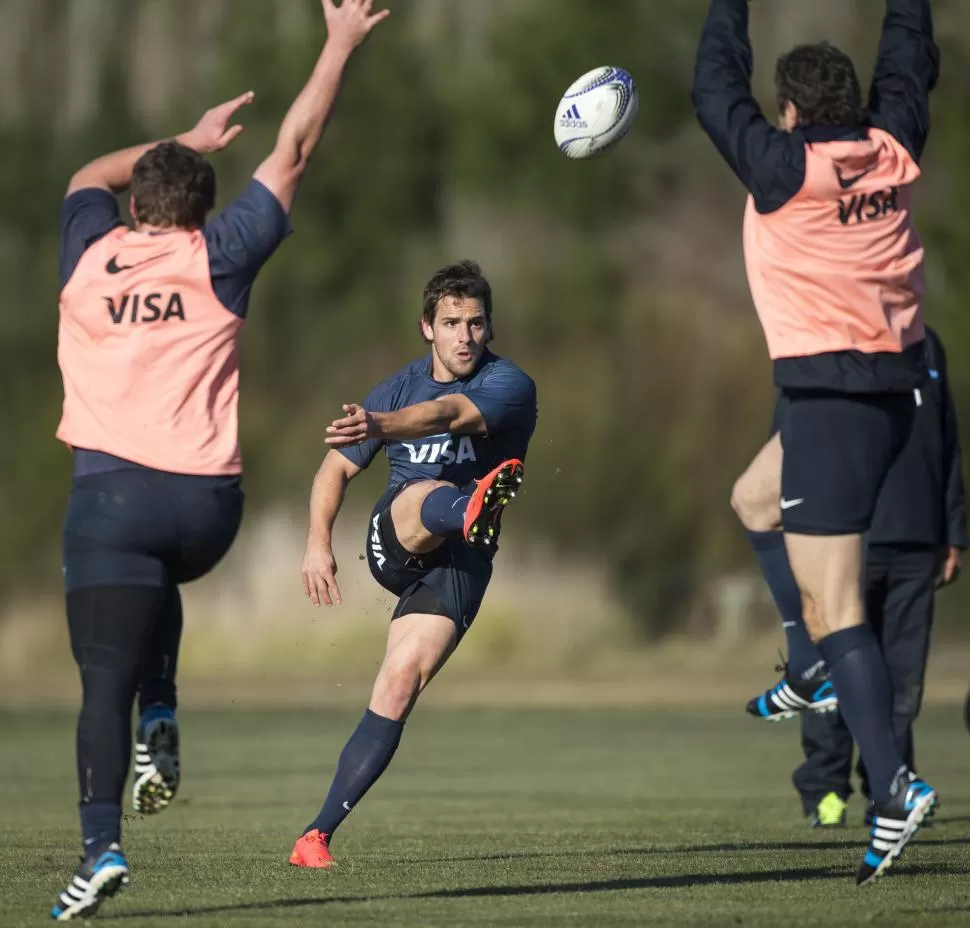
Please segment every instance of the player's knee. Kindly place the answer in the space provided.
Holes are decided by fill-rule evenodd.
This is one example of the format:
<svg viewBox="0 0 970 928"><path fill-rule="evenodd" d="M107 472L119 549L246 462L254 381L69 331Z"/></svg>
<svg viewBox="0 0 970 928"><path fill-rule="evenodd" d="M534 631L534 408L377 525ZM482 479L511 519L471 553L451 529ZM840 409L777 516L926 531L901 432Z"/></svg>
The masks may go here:
<svg viewBox="0 0 970 928"><path fill-rule="evenodd" d="M124 666L116 662L111 665L87 664L82 669L81 676L83 699L84 705L98 707L98 711L104 711L111 707L129 707L133 704L138 685L137 665Z"/></svg>
<svg viewBox="0 0 970 928"><path fill-rule="evenodd" d="M747 472L734 483L730 499L731 506L746 529L750 531L760 531L764 532L776 530L779 526L778 501L767 496L759 488L757 481L751 480Z"/></svg>
<svg viewBox="0 0 970 928"><path fill-rule="evenodd" d="M425 668L419 657L412 655L405 658L387 662L382 669L375 690L372 705L372 709L385 717L399 720L405 718L413 706L417 698L430 680L431 671Z"/></svg>
<svg viewBox="0 0 970 928"><path fill-rule="evenodd" d="M745 523L746 502L743 483L743 477L736 480L732 488L730 499L730 505L740 520Z"/></svg>

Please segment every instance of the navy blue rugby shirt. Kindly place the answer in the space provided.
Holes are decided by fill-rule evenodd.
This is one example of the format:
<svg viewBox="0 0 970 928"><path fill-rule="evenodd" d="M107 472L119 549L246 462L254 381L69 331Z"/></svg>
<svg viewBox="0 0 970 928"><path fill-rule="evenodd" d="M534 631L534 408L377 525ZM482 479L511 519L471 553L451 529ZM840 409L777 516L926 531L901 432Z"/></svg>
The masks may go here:
<svg viewBox="0 0 970 928"><path fill-rule="evenodd" d="M207 247L211 281L215 295L226 308L242 319L247 315L251 290L259 270L291 231L287 214L273 193L257 180L251 179L242 193L205 224L203 231ZM65 287L85 252L113 229L123 225L115 195L101 188L83 188L66 197L61 206L59 271L61 288ZM110 455L84 449L76 449L73 456L75 476L105 472L138 466Z"/></svg>
<svg viewBox="0 0 970 928"><path fill-rule="evenodd" d="M393 496L406 482L429 479L449 481L462 488L471 489L474 480L482 477L503 461L512 458L524 459L537 421L537 397L535 383L515 364L486 350L476 371L465 379L442 383L433 379L430 355L413 362L374 388L361 404L367 411L390 412L419 403L458 393L464 394L481 412L488 430L482 435L448 433L404 441L374 439L338 450L357 466L366 469L383 447L389 464L388 490L384 497Z"/></svg>

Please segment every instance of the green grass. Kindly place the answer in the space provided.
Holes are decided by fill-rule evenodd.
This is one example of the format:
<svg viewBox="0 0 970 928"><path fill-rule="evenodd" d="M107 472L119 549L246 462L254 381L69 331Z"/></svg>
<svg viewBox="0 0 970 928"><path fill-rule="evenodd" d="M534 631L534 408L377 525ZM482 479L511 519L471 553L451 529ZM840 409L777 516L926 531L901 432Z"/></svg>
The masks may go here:
<svg viewBox="0 0 970 928"><path fill-rule="evenodd" d="M928 710L917 732L923 768L943 795L936 828L922 832L888 879L859 890L852 880L865 840L860 799L850 803L850 828L825 834L808 829L788 780L798 750L795 724L762 725L739 714L616 710L456 710L423 706L412 719L391 769L339 832L334 849L340 867L330 872L301 871L285 864L293 840L319 807L340 748L357 714L327 709L277 712L182 713L185 780L176 804L155 819L129 818L124 836L133 871L128 890L103 906L100 919L135 926L472 925L726 925L730 926L957 925L970 921L970 741L956 708ZM72 719L62 714L0 714L0 926L38 925L75 864L77 851Z"/></svg>

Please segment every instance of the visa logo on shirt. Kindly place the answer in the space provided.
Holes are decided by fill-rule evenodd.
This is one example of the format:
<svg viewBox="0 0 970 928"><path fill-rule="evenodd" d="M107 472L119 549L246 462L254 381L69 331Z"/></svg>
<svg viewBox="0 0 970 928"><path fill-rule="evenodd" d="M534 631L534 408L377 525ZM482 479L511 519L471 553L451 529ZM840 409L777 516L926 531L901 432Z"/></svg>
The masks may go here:
<svg viewBox="0 0 970 928"><path fill-rule="evenodd" d="M847 225L853 220L857 223L883 218L887 215L898 212L899 208L898 196L899 192L899 187L893 187L887 190L854 195L849 199L840 199L839 204L839 219L842 225Z"/></svg>
<svg viewBox="0 0 970 928"><path fill-rule="evenodd" d="M476 462L477 458L471 438L463 435L457 442L457 448L453 450L454 446L454 440L450 435L445 441L431 442L418 445L402 442L403 447L407 449L412 464L433 464L440 463L445 465L460 464L466 461Z"/></svg>
<svg viewBox="0 0 970 928"><path fill-rule="evenodd" d="M118 303L111 297L104 297L112 322L118 324L127 321L132 324L159 320L165 322L173 318L185 321L186 317L181 294L176 291L168 295L160 293L138 294L124 294Z"/></svg>

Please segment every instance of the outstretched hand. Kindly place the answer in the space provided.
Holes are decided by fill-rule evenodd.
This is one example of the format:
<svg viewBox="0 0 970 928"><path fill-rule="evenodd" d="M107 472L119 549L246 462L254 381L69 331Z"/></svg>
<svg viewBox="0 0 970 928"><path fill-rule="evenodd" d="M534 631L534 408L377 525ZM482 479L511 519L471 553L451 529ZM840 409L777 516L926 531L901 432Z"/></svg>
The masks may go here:
<svg viewBox="0 0 970 928"><path fill-rule="evenodd" d="M243 130L243 126L239 124L230 126L229 123L238 110L253 101L255 95L251 90L241 95L206 111L195 126L181 137L181 141L198 152L204 154L215 152L227 147Z"/></svg>
<svg viewBox="0 0 970 928"><path fill-rule="evenodd" d="M314 606L318 606L322 603L328 606L342 604L341 594L336 579L337 565L331 549L327 544L308 541L302 567L302 574L305 595L310 599Z"/></svg>
<svg viewBox="0 0 970 928"><path fill-rule="evenodd" d="M346 45L349 50L360 45L376 25L390 15L390 10L384 10L371 14L374 0L344 0L338 7L333 0L321 0L330 39L338 41Z"/></svg>
<svg viewBox="0 0 970 928"><path fill-rule="evenodd" d="M344 404L342 408L346 415L336 420L326 429L327 435L324 442L331 447L343 447L359 443L369 439L379 437L377 433L377 426L372 415L362 407L357 404Z"/></svg>

